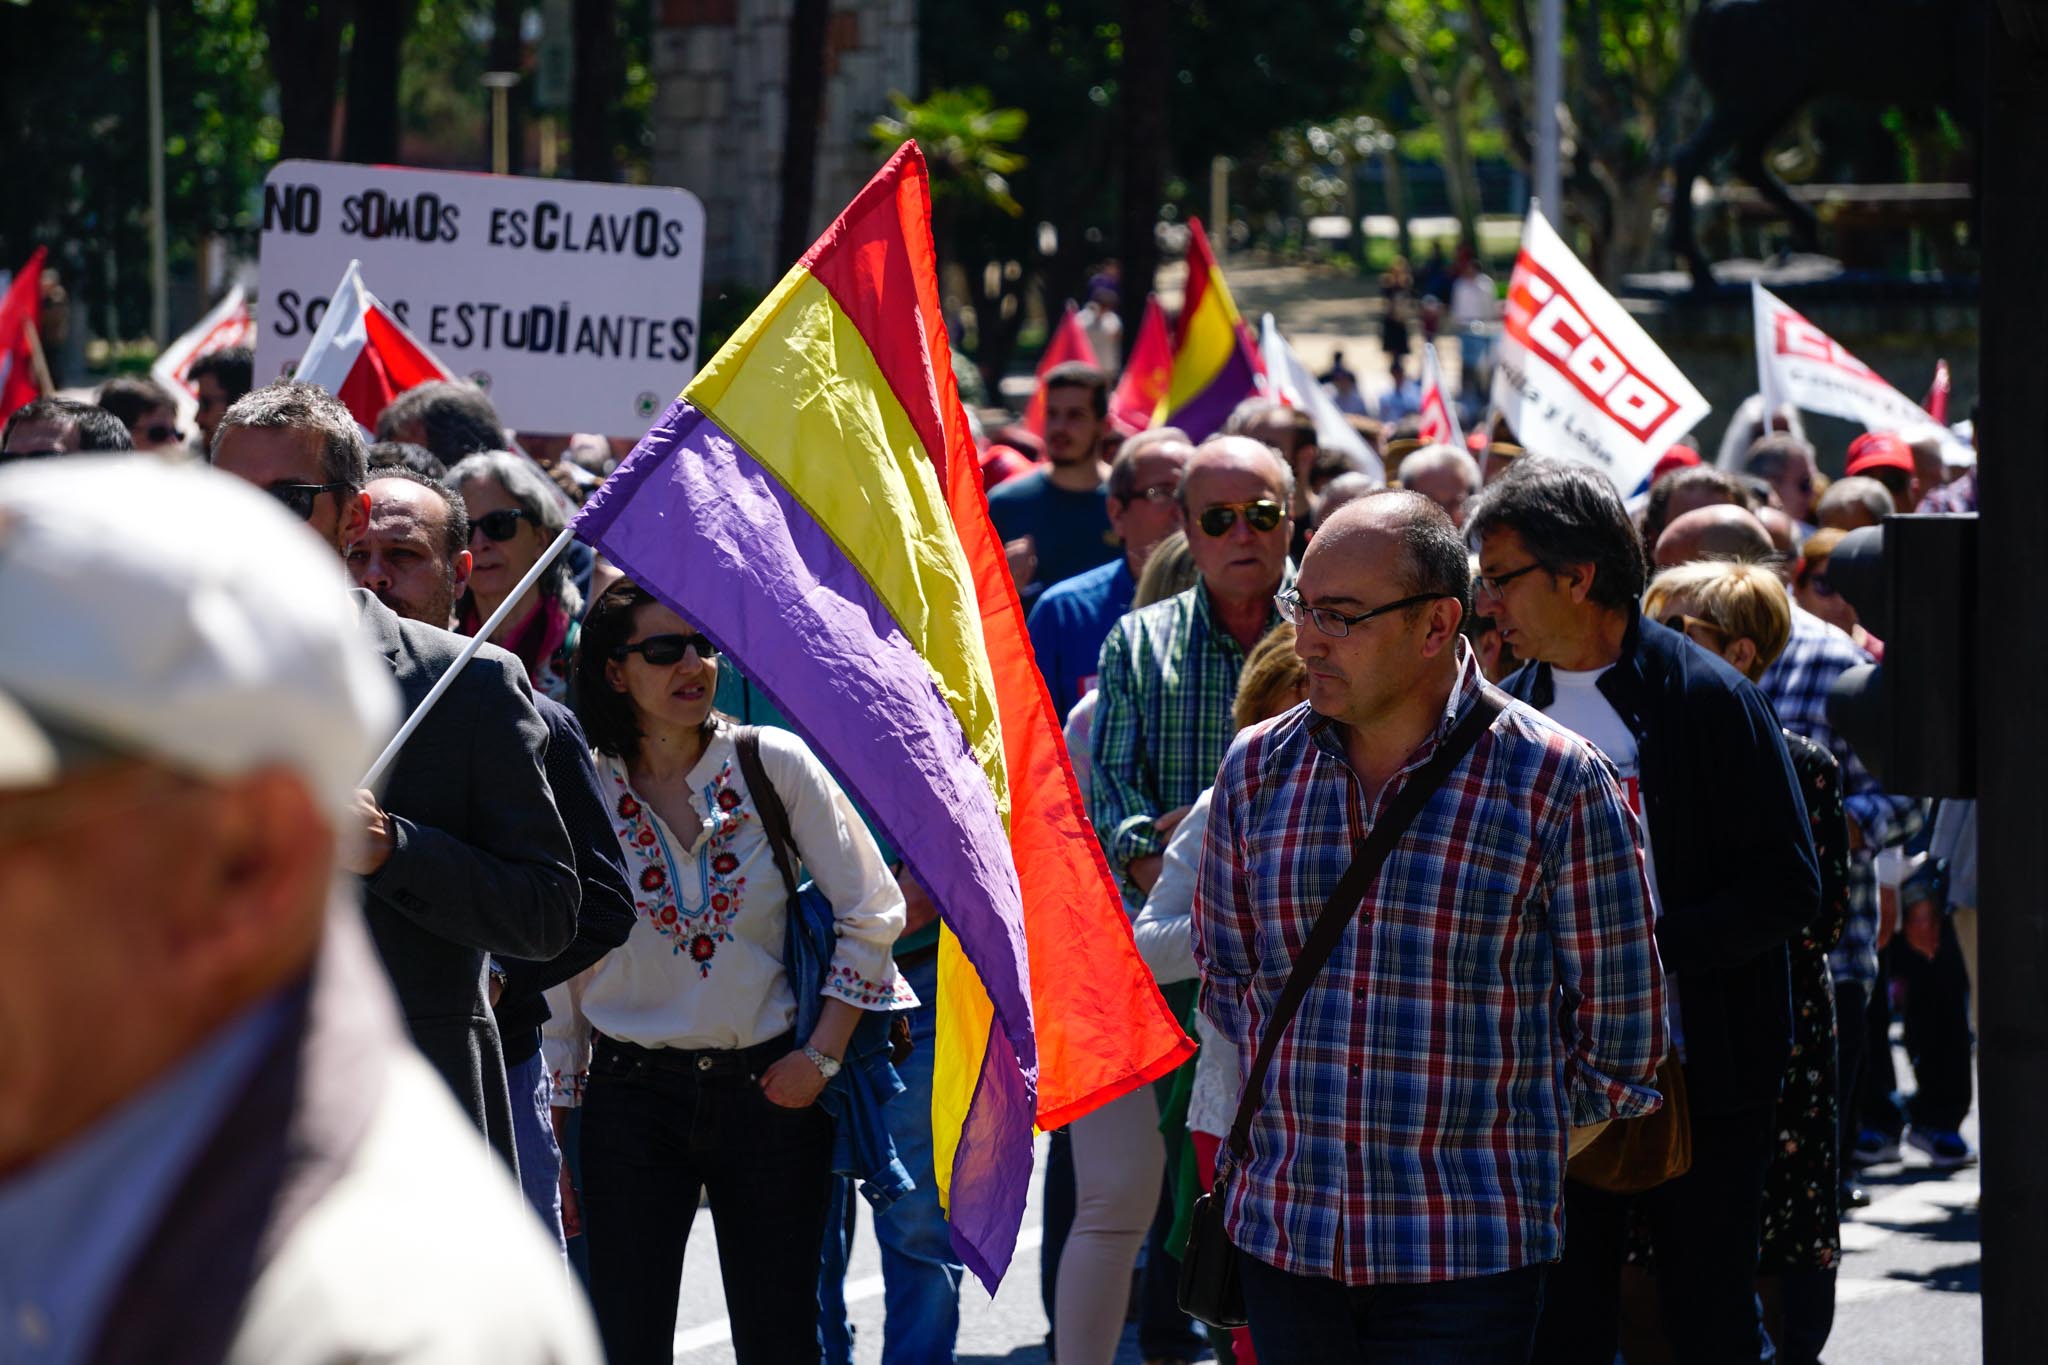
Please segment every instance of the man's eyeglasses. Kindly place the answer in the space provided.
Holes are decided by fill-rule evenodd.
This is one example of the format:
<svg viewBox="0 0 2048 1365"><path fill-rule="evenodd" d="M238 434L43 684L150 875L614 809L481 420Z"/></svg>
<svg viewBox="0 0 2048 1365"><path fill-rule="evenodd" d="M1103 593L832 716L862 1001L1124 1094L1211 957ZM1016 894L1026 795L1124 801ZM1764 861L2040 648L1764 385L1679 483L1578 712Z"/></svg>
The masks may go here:
<svg viewBox="0 0 2048 1365"><path fill-rule="evenodd" d="M1505 585L1524 575L1538 570L1543 567L1540 562L1533 562L1520 568L1498 575L1480 575L1474 578L1475 593L1499 598Z"/></svg>
<svg viewBox="0 0 2048 1365"><path fill-rule="evenodd" d="M1213 538L1220 538L1228 533L1241 513L1252 530L1261 533L1272 531L1279 525L1284 515L1284 510L1278 502L1268 499L1242 503L1215 504L1204 509L1197 518L1197 524L1204 533Z"/></svg>
<svg viewBox="0 0 2048 1365"><path fill-rule="evenodd" d="M322 493L346 491L350 486L347 482L331 482L319 484L299 483L279 483L268 485L264 490L302 521L309 521L317 499Z"/></svg>
<svg viewBox="0 0 2048 1365"><path fill-rule="evenodd" d="M1157 504L1171 502L1176 497L1178 489L1176 483L1154 485L1134 490L1119 499L1130 504L1141 500Z"/></svg>
<svg viewBox="0 0 2048 1365"><path fill-rule="evenodd" d="M508 541L516 534L521 520L533 520L531 514L522 509L513 508L495 511L474 519L471 524L472 534L481 531L491 542L500 543Z"/></svg>
<svg viewBox="0 0 2048 1365"><path fill-rule="evenodd" d="M1331 608L1309 606L1296 593L1285 592L1275 595L1274 602L1284 621L1298 628L1306 618L1322 633L1339 639L1347 636L1351 628L1377 617L1405 608L1452 595L1438 592L1415 594L1357 614L1346 614Z"/></svg>
<svg viewBox="0 0 2048 1365"><path fill-rule="evenodd" d="M719 651L709 638L699 633L686 634L667 634L652 636L638 642L617 646L610 652L614 659L622 660L629 655L638 654L650 665L665 667L679 662L693 649L699 661L712 661L718 659Z"/></svg>

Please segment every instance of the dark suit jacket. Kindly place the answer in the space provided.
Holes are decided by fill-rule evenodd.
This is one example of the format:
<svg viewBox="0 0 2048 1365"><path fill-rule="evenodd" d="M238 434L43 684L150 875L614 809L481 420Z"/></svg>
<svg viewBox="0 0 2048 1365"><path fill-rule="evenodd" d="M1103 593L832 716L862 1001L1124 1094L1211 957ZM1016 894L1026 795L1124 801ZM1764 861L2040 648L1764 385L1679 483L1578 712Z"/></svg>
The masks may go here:
<svg viewBox="0 0 2048 1365"><path fill-rule="evenodd" d="M543 770L546 730L535 710L524 668L509 652L486 645L459 676L394 761L381 800L392 819L395 845L386 864L365 882L365 916L416 1045L450 1084L465 1109L516 1170L501 1041L488 1002L486 957L490 954L545 960L567 948L575 932L580 892L570 845ZM450 632L398 617L367 592L356 590L364 630L393 667L408 712L417 706L465 643Z"/></svg>
<svg viewBox="0 0 2048 1365"><path fill-rule="evenodd" d="M1638 741L1642 793L1662 913L1656 934L1662 964L1678 985L1689 1103L1703 1113L1723 1112L1774 1103L1791 1044L1791 1005L1786 944L1811 922L1820 896L1819 873L1803 802L1776 716L1763 694L1718 658L1654 621L1632 620L1618 661L1597 685ZM1548 664L1525 665L1503 684L1512 695L1542 710L1555 698Z"/></svg>
<svg viewBox="0 0 2048 1365"><path fill-rule="evenodd" d="M498 965L505 975L505 986L496 1010L508 1069L534 1055L540 1048L539 1026L551 1016L542 992L586 969L628 939L636 919L633 893L627 882L621 849L585 734L572 711L544 695L535 694L535 707L549 730L544 769L568 834L582 893L575 936L567 949L545 963L500 956Z"/></svg>

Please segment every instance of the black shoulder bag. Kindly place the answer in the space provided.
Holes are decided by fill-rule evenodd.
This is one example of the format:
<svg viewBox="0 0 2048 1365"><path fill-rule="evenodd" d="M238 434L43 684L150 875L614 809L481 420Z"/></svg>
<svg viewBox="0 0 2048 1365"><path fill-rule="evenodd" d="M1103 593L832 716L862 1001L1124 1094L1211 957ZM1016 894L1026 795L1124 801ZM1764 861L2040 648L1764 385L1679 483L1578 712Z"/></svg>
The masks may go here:
<svg viewBox="0 0 2048 1365"><path fill-rule="evenodd" d="M1219 1170L1212 1189L1196 1201L1178 1289L1179 1308L1200 1321L1219 1328L1245 1327L1247 1320L1239 1274L1238 1249L1229 1242L1225 1227L1227 1173L1248 1158L1251 1122L1263 1098L1263 1084L1280 1039L1402 834L1503 708L1499 694L1483 683L1478 698L1424 767L1416 772L1364 840L1335 890L1329 896L1289 974L1265 1028L1253 1065L1244 1079L1238 1109L1219 1158Z"/></svg>

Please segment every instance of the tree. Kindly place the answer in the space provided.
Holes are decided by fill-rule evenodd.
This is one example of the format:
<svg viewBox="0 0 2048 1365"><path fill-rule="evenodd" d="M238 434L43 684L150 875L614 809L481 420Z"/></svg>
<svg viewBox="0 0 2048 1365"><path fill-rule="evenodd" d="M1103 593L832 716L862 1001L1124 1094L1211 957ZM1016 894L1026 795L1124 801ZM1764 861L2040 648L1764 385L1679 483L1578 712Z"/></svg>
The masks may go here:
<svg viewBox="0 0 2048 1365"><path fill-rule="evenodd" d="M346 16L346 0L266 0L269 62L273 73L282 128L281 151L283 158L327 159L331 157L333 116L338 92L342 32Z"/></svg>
<svg viewBox="0 0 2048 1365"><path fill-rule="evenodd" d="M1462 35L1470 21L1456 12L1446 16L1433 0L1385 0L1373 31L1381 48L1395 58L1415 97L1439 133L1447 189L1462 239L1476 243L1479 206L1478 178L1469 138L1484 77L1479 58Z"/></svg>
<svg viewBox="0 0 2048 1365"><path fill-rule="evenodd" d="M780 175L776 261L797 261L811 243L810 218L815 188L819 125L827 73L827 41L831 18L829 0L794 0L788 27L784 141Z"/></svg>
<svg viewBox="0 0 2048 1365"><path fill-rule="evenodd" d="M402 41L413 23L413 0L354 0L354 25L348 53L346 118L342 158L361 163L392 163L399 159L399 97Z"/></svg>

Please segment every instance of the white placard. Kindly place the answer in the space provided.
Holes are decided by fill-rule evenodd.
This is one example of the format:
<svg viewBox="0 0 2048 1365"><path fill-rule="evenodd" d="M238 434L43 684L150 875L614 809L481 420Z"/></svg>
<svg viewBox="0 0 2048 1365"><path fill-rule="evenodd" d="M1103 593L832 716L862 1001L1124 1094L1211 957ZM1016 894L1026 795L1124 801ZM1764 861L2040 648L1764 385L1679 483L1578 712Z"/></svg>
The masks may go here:
<svg viewBox="0 0 2048 1365"><path fill-rule="evenodd" d="M385 304L449 367L485 386L505 423L522 432L639 436L693 376L697 367L705 210L688 190L288 160L274 167L265 182L256 365L259 381L294 369L327 306L329 293L355 258Z"/></svg>
<svg viewBox="0 0 2048 1365"><path fill-rule="evenodd" d="M1578 459L1604 470L1624 495L1634 492L1663 453L1707 414L1711 406L1641 327L1586 270L1533 204L1508 292L1492 393L1493 406L1507 421L1520 445L1534 453Z"/></svg>

